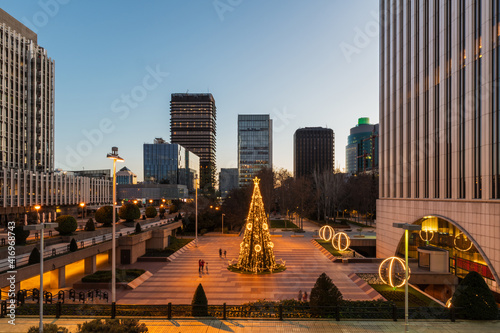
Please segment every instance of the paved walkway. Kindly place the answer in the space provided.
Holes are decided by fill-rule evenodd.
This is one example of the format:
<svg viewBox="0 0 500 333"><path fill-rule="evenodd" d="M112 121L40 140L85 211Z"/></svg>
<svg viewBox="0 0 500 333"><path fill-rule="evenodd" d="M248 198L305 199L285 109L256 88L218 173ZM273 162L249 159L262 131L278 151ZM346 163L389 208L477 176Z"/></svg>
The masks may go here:
<svg viewBox="0 0 500 333"><path fill-rule="evenodd" d="M224 321L215 319L169 320L152 320L140 321L145 323L150 333L191 332L195 333L204 332L218 332L222 333L233 332L285 333L294 332L404 332L404 321L341 321L340 322L321 320L312 321L308 320L298 321L250 320L228 320ZM488 333L496 333L500 331L500 321L458 321L454 323L447 321L428 321L420 320L410 322L409 332L435 332L446 333L450 332L467 333L475 332ZM27 332L30 326L38 326L38 318L18 318L15 326L9 325L6 318L0 320L0 332ZM53 323L68 328L71 333L77 332L77 324L92 320L94 318L82 319L61 319L47 318L44 323Z"/></svg>

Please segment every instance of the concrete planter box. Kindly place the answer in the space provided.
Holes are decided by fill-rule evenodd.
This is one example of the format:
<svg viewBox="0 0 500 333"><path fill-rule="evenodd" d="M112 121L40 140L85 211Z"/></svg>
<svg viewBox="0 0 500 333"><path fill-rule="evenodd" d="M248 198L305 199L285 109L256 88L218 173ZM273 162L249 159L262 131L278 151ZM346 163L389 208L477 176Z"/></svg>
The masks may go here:
<svg viewBox="0 0 500 333"><path fill-rule="evenodd" d="M152 276L152 272L146 271L145 273L130 282L116 282L116 289L134 289ZM96 283L90 282L84 282L80 281L80 282L74 284L73 289L79 290L84 289L82 290L96 289L111 290L111 282Z"/></svg>

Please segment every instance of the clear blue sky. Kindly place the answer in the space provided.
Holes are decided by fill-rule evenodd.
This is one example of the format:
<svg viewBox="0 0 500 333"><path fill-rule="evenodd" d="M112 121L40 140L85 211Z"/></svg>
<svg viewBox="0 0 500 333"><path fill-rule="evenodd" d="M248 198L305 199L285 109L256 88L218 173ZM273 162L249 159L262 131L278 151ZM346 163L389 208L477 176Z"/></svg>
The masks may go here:
<svg viewBox="0 0 500 333"><path fill-rule="evenodd" d="M326 126L334 130L336 139L336 167L345 168L345 147L350 128L356 124L358 117L369 116L373 124L378 122L378 1L374 0L274 0L201 0L139 1L53 0L31 1L1 1L1 8L37 32L39 43L56 62L56 156L56 166L68 170L111 168L111 161L105 158L112 146L117 146L128 167L143 180L142 145L158 137L170 140L169 94L177 92L211 92L216 100L217 112L217 168L237 167L237 115L251 113L270 114L274 121L274 166L293 170L293 135L296 129L308 126Z"/></svg>

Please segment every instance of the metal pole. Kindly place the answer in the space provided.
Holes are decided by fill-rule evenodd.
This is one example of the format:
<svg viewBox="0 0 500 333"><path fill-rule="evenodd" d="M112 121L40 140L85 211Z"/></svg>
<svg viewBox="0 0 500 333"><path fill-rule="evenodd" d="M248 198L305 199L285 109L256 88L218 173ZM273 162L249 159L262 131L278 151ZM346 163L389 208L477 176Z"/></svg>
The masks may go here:
<svg viewBox="0 0 500 333"><path fill-rule="evenodd" d="M39 305L39 311L40 315L39 326L39 332L43 333L43 274L44 244L44 222L40 225L42 226L41 233L41 243L40 256L40 284ZM39 221L39 215L37 210L37 217Z"/></svg>
<svg viewBox="0 0 500 333"><path fill-rule="evenodd" d="M195 245L197 248L198 240L198 208L197 195L197 191L198 185L196 181L195 194Z"/></svg>
<svg viewBox="0 0 500 333"><path fill-rule="evenodd" d="M222 232L221 232L223 235L223 229L224 215L226 214L222 214Z"/></svg>
<svg viewBox="0 0 500 333"><path fill-rule="evenodd" d="M409 233L407 229L405 229L405 280L406 278L405 287L405 332L408 332L408 282L409 284L408 277L409 270L408 257L408 247Z"/></svg>
<svg viewBox="0 0 500 333"><path fill-rule="evenodd" d="M112 303L116 303L116 232L116 228L115 224L116 220L115 204L116 198L116 157L113 160L113 203L112 208L113 206L112 219Z"/></svg>

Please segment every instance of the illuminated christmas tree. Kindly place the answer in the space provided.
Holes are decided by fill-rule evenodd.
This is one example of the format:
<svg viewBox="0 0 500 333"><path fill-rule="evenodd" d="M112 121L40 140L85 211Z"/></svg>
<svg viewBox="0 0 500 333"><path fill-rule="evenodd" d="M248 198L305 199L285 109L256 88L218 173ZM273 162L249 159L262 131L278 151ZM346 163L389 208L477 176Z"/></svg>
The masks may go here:
<svg viewBox="0 0 500 333"><path fill-rule="evenodd" d="M250 207L245 226L245 231L242 243L240 245L240 251L238 260L235 265L230 265L229 269L237 271L252 273L275 272L285 270L285 265L276 263L273 250L274 245L271 239L269 229L269 222L266 215L262 198L260 191L259 184L260 178L254 177L254 187Z"/></svg>

